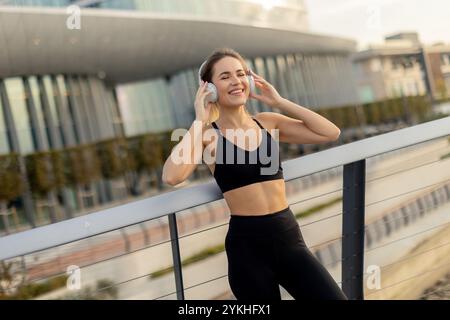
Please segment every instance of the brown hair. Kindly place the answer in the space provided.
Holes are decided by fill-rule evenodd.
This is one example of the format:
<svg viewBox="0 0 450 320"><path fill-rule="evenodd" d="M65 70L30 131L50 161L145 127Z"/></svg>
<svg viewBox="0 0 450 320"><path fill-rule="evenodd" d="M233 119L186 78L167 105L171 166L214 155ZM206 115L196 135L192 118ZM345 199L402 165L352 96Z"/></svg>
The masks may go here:
<svg viewBox="0 0 450 320"><path fill-rule="evenodd" d="M244 58L239 53L234 50L230 48L225 47L223 48L219 48L214 50L212 54L206 59L206 63L203 66L200 75L201 80L206 81L212 83L212 78L213 68L216 63L223 58L228 57L232 57L238 59L241 63L246 73L248 73L249 69L246 63ZM216 103L214 103L211 109L208 121L208 125L219 118L219 110ZM249 116L251 116L246 107L245 110Z"/></svg>

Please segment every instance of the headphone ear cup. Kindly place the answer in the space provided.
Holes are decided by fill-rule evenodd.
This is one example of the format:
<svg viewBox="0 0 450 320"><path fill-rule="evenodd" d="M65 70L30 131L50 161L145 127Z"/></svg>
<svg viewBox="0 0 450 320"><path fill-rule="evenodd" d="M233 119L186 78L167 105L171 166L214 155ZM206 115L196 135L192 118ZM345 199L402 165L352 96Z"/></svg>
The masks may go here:
<svg viewBox="0 0 450 320"><path fill-rule="evenodd" d="M217 89L215 85L211 83L208 83L207 88L208 91L211 92L206 98L207 101L210 102L214 103L217 102L218 98L218 94Z"/></svg>
<svg viewBox="0 0 450 320"><path fill-rule="evenodd" d="M207 88L208 91L212 93L208 94L205 100L208 102L212 102L213 103L217 102L218 98L218 93L217 89L214 84L210 83L208 83ZM199 68L198 73L198 83L200 87L201 85L202 80L201 77L201 73L202 69L206 62L207 61L204 61Z"/></svg>
<svg viewBox="0 0 450 320"><path fill-rule="evenodd" d="M249 87L250 93L256 93L256 91L254 77L251 75L246 76L248 77Z"/></svg>

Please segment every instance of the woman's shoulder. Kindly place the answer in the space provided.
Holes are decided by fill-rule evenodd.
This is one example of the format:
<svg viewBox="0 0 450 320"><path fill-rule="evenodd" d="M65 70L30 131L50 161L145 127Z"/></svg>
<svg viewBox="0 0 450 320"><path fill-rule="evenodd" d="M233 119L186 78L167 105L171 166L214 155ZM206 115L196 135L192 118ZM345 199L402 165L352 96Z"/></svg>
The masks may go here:
<svg viewBox="0 0 450 320"><path fill-rule="evenodd" d="M276 113L274 112L261 112L259 113L258 113L253 116L256 120L260 122L263 127L267 130L275 129L276 127L275 121L276 119Z"/></svg>

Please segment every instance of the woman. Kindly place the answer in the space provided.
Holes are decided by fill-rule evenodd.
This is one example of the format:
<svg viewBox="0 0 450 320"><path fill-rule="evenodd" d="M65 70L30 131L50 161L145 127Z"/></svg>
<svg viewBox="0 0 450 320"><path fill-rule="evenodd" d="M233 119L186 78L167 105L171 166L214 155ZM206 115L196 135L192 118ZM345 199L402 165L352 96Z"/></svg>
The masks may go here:
<svg viewBox="0 0 450 320"><path fill-rule="evenodd" d="M202 150L210 149L213 161L207 163L223 194L231 213L229 227L225 241L225 247L228 260L228 279L232 292L238 300L262 299L267 300L281 300L279 285L285 288L294 299L347 299L326 269L319 263L306 246L298 224L287 202L282 168L279 162L279 152L274 136L278 135L278 140L282 142L301 144L323 143L336 140L341 132L334 124L316 113L281 97L275 88L262 77L250 71L241 55L228 47L214 51L199 70L200 85L195 98L196 119L188 132L174 149L163 167L163 181L171 185L175 185L185 180L196 168L203 153L192 151L201 144ZM280 109L293 117L289 117L276 112L261 112L252 117L248 112L245 105L249 97L258 100L270 107ZM189 161L180 164L173 161L172 155L188 149ZM246 139L233 139L232 136L239 138L238 129L253 133L248 144ZM261 149L265 149L271 161L263 163ZM278 163L271 172L262 174L277 159ZM201 132L194 130L194 126L201 126ZM252 83L260 91L259 95L252 87ZM257 160L250 163L250 156ZM208 136L205 131L214 132ZM236 160L244 158L245 163Z"/></svg>

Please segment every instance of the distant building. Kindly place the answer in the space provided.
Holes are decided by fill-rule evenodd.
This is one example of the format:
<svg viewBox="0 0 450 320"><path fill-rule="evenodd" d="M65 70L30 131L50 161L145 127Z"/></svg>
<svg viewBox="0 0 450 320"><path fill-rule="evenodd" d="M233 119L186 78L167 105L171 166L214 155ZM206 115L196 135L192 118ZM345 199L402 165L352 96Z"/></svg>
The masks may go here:
<svg viewBox="0 0 450 320"><path fill-rule="evenodd" d="M354 75L357 83L357 89L360 102L365 103L393 97L423 95L431 90L434 98L442 98L445 91L450 92L449 54L450 50L450 45L425 46L421 43L416 32L402 32L386 36L384 44L374 44L363 50L352 55Z"/></svg>
<svg viewBox="0 0 450 320"><path fill-rule="evenodd" d="M446 98L450 97L450 44L438 43L425 48L427 63L428 64L429 76L432 92L434 97L439 99L442 98Z"/></svg>
<svg viewBox="0 0 450 320"><path fill-rule="evenodd" d="M357 88L360 101L364 103L406 95L421 95L426 93L426 86L424 78L424 70L420 60L420 44L417 38L408 33L405 39L399 35L395 35L385 38L385 43L378 45L371 45L365 50L355 53L352 57L354 64L354 73L357 84Z"/></svg>

